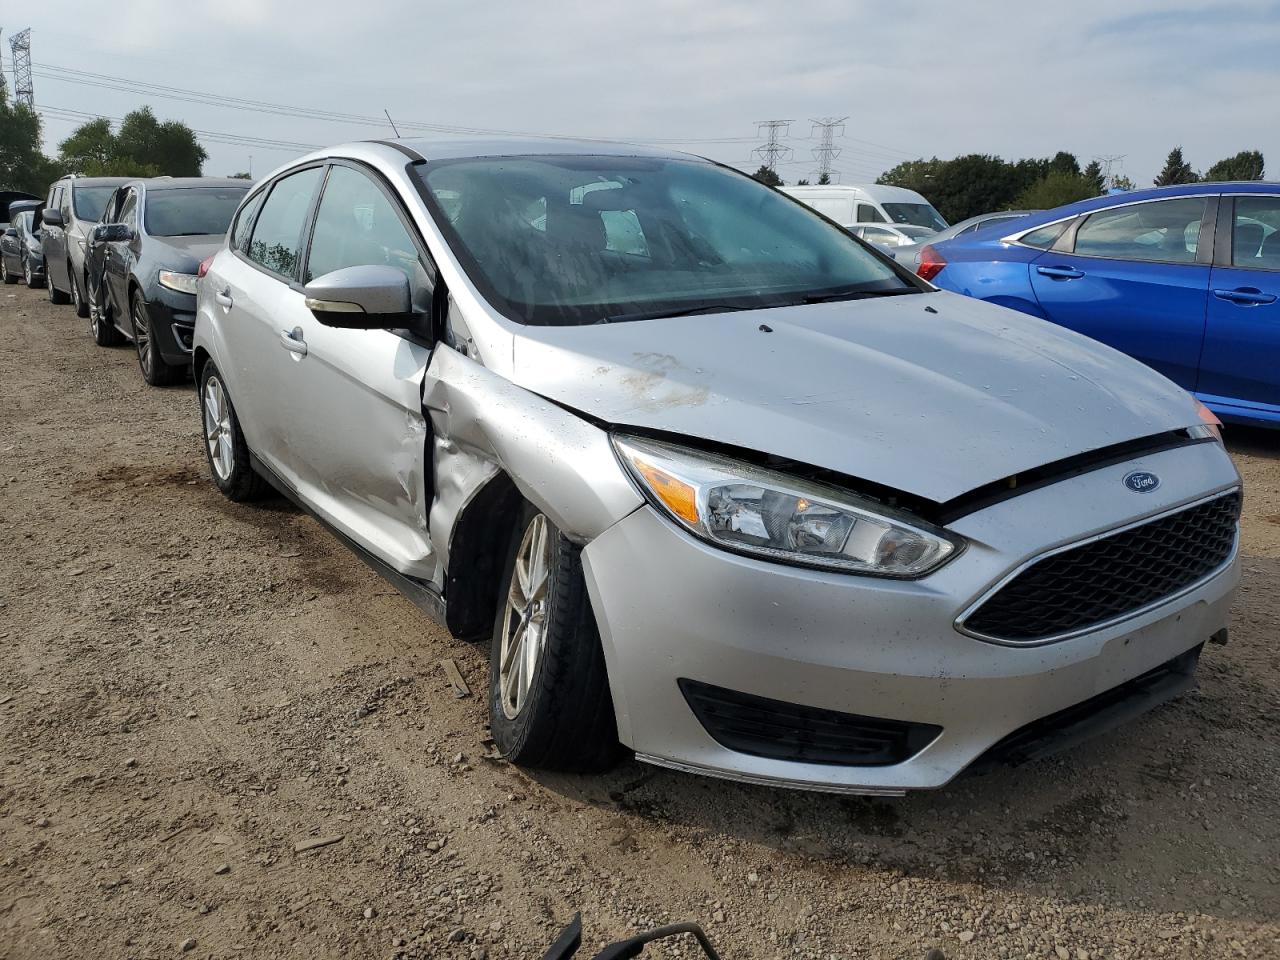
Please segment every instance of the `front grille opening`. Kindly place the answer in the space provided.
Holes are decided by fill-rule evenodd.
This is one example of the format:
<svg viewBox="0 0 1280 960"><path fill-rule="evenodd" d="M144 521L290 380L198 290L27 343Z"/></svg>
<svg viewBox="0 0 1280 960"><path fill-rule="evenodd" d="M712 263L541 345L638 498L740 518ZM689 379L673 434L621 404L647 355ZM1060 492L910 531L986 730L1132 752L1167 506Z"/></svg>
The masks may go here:
<svg viewBox="0 0 1280 960"><path fill-rule="evenodd" d="M1014 642L1042 641L1114 620L1175 594L1209 575L1229 559L1235 542L1242 497L1237 489L1227 495L1036 561L1003 586L962 623L966 630L983 637Z"/></svg>
<svg viewBox="0 0 1280 960"><path fill-rule="evenodd" d="M696 717L716 742L731 750L765 758L827 765L882 766L900 763L920 752L943 731L940 726L869 717L783 702L683 678L677 682Z"/></svg>

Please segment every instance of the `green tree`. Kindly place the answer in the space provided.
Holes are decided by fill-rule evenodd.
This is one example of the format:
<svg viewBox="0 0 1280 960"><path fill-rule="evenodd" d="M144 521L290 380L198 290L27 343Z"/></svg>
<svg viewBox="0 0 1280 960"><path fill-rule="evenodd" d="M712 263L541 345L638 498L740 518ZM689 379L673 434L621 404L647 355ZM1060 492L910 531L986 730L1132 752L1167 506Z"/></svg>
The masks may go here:
<svg viewBox="0 0 1280 960"><path fill-rule="evenodd" d="M818 185L829 185L831 181L829 174L824 173L819 176L818 181L817 180Z"/></svg>
<svg viewBox="0 0 1280 960"><path fill-rule="evenodd" d="M51 182L59 176L60 172L55 163L41 152L41 122L39 117L24 104L10 103L5 84L0 80L0 189L18 190L35 195L45 195Z"/></svg>
<svg viewBox="0 0 1280 960"><path fill-rule="evenodd" d="M1048 161L1046 173L1053 172L1079 176L1081 171L1076 155L1066 151L1059 151Z"/></svg>
<svg viewBox="0 0 1280 960"><path fill-rule="evenodd" d="M1260 151L1252 150L1242 152L1214 163L1205 173L1202 179L1206 181L1222 182L1231 181L1259 181L1264 179L1264 157Z"/></svg>
<svg viewBox="0 0 1280 960"><path fill-rule="evenodd" d="M770 186L777 187L782 186L784 182L775 171L767 166L763 165L751 176L760 182Z"/></svg>
<svg viewBox="0 0 1280 960"><path fill-rule="evenodd" d="M238 172L231 175L231 178L235 179L239 179L252 180L252 175L248 172Z"/></svg>
<svg viewBox="0 0 1280 960"><path fill-rule="evenodd" d="M1154 181L1154 186L1164 186L1194 183L1199 179L1189 164L1184 161L1181 147L1177 146L1170 151L1164 168Z"/></svg>
<svg viewBox="0 0 1280 960"><path fill-rule="evenodd" d="M1133 191L1136 187L1135 183L1128 176L1121 174L1117 174L1112 176L1111 185L1111 189L1123 191Z"/></svg>
<svg viewBox="0 0 1280 960"><path fill-rule="evenodd" d="M1094 184L1096 195L1100 195L1105 192L1106 185L1100 162L1096 160L1091 160L1084 170L1082 175L1086 177Z"/></svg>
<svg viewBox="0 0 1280 960"><path fill-rule="evenodd" d="M910 161L900 164L881 176L877 183L899 186L916 191L927 198L950 223L983 213L1009 208L1023 187L1022 179L1013 166L995 155L970 154L944 162L938 159Z"/></svg>
<svg viewBox="0 0 1280 960"><path fill-rule="evenodd" d="M162 175L179 176L199 176L206 153L189 127L178 121L158 122L150 108L144 108L126 114L118 132L113 132L109 121L101 118L84 123L60 144L60 158L67 169L89 176L149 177Z"/></svg>
<svg viewBox="0 0 1280 960"><path fill-rule="evenodd" d="M1049 209L1098 196L1099 192L1095 180L1084 175L1055 170L1025 190L1017 197L1016 206L1025 209Z"/></svg>

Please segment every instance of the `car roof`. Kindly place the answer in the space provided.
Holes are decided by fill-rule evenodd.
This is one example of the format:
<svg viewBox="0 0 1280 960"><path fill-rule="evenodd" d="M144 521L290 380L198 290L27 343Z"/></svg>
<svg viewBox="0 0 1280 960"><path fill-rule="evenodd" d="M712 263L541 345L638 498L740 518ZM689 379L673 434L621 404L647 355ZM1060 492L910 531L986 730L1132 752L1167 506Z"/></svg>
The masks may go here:
<svg viewBox="0 0 1280 960"><path fill-rule="evenodd" d="M1050 223L1083 213L1115 206L1157 199L1179 197L1213 195L1224 193L1251 193L1280 194L1280 182L1241 181L1237 182L1203 182L1151 188L1103 195L1034 214L1027 220L1027 227Z"/></svg>
<svg viewBox="0 0 1280 960"><path fill-rule="evenodd" d="M428 160L513 156L554 155L636 156L676 159L694 159L690 155L677 151L660 149L619 141L561 138L525 138L496 136L460 139L440 138L408 138L375 142L406 147Z"/></svg>
<svg viewBox="0 0 1280 960"><path fill-rule="evenodd" d="M241 178L205 177L192 177L190 178L153 178L141 179L133 182L144 185L148 192L206 187L237 187L247 190L254 185L253 181Z"/></svg>
<svg viewBox="0 0 1280 960"><path fill-rule="evenodd" d="M131 178L123 177L89 177L70 176L61 179L74 186L87 186L91 187L102 186L117 186L127 182Z"/></svg>

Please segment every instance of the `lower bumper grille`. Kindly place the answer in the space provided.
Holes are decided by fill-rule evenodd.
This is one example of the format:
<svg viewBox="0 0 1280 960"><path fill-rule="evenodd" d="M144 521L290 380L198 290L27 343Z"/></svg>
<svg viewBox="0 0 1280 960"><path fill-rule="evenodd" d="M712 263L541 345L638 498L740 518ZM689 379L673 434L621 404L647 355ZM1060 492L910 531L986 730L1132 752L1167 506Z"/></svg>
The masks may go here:
<svg viewBox="0 0 1280 960"><path fill-rule="evenodd" d="M943 731L939 726L868 717L789 703L729 690L689 679L679 679L679 685L694 714L713 739L726 748L754 756L815 764L881 766L903 762L923 749Z"/></svg>
<svg viewBox="0 0 1280 960"><path fill-rule="evenodd" d="M1228 561L1235 542L1242 498L1238 490L1203 503L1044 558L1031 564L989 597L962 625L967 631L987 638L1017 642L1037 642L1091 628L1124 616L1173 595L1204 578Z"/></svg>

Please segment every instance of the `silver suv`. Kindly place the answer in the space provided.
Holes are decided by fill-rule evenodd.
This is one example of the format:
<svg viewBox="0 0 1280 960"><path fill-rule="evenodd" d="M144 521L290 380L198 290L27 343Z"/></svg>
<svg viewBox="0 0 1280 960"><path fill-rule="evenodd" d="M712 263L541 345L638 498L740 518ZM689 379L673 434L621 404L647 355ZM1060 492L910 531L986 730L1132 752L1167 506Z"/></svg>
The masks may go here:
<svg viewBox="0 0 1280 960"><path fill-rule="evenodd" d="M85 272L85 257L89 234L101 218L108 202L118 186L127 182L127 178L85 178L72 175L57 180L51 186L43 215L42 238L47 290L50 301L55 304L73 303L79 317L89 317L88 281Z"/></svg>
<svg viewBox="0 0 1280 960"><path fill-rule="evenodd" d="M750 781L871 794L940 786L993 748L1020 758L1095 731L1187 689L1206 639L1223 640L1238 571L1239 480L1210 415L1185 392L1142 364L1058 326L935 289L813 211L737 172L691 156L558 142L360 142L316 153L274 173L247 197L199 286L193 356L212 480L232 500L248 500L273 487L293 498L460 638L490 638L490 730L501 752L517 763L570 770L602 767L623 744L647 762Z"/></svg>

